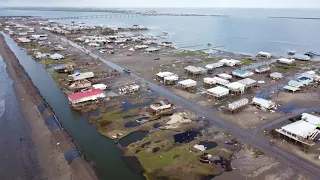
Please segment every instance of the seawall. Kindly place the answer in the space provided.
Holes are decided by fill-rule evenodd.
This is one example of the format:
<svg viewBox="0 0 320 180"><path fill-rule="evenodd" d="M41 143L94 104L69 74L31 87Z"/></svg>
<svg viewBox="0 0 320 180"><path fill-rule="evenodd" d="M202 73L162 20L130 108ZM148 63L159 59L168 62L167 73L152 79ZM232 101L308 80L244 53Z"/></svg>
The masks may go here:
<svg viewBox="0 0 320 180"><path fill-rule="evenodd" d="M0 52L7 65L8 72L14 82L14 88L21 107L27 120L33 135L32 134L32 139L34 142L37 149L38 158L44 174L43 177L50 179L59 179L92 180L96 180L98 179L94 170L84 158L68 133L64 129L47 102L44 99L15 55L7 44L3 35L0 33Z"/></svg>

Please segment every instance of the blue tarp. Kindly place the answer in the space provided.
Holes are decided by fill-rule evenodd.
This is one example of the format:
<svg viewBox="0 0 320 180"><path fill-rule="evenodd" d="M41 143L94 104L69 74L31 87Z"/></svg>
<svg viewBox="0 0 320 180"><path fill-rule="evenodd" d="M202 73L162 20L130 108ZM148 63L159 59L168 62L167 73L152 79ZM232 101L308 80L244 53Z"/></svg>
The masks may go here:
<svg viewBox="0 0 320 180"><path fill-rule="evenodd" d="M51 116L48 116L44 118L45 122L48 127L50 131L54 131L60 129L60 127L57 121L53 115L49 115Z"/></svg>
<svg viewBox="0 0 320 180"><path fill-rule="evenodd" d="M64 153L65 160L67 161L69 165L74 161L72 160L79 158L80 156L79 152L77 151L79 150L73 149L71 150L70 150Z"/></svg>

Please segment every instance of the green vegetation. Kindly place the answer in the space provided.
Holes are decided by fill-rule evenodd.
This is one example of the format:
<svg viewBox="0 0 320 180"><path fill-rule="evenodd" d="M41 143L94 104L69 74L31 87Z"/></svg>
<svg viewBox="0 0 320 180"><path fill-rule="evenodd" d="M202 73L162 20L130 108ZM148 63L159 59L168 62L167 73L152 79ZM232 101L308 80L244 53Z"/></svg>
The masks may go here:
<svg viewBox="0 0 320 180"><path fill-rule="evenodd" d="M241 62L243 65L250 65L253 61L250 59L242 59Z"/></svg>
<svg viewBox="0 0 320 180"><path fill-rule="evenodd" d="M292 71L295 71L298 67L294 65L292 66L286 66L282 65L284 66L277 66L277 70L278 68L280 72L284 73Z"/></svg>
<svg viewBox="0 0 320 180"><path fill-rule="evenodd" d="M184 50L184 51L178 53L173 56L175 57L179 57L194 56L200 56L198 55L203 56L209 55L208 54L201 50L193 51L188 50Z"/></svg>
<svg viewBox="0 0 320 180"><path fill-rule="evenodd" d="M204 58L203 61L205 62L218 61L222 59L220 58Z"/></svg>
<svg viewBox="0 0 320 180"><path fill-rule="evenodd" d="M54 80L60 88L60 79L65 79L66 78L66 74L59 73L55 71L50 71L50 73Z"/></svg>
<svg viewBox="0 0 320 180"><path fill-rule="evenodd" d="M122 112L122 109L120 108L114 108L108 111L104 114L103 119L105 121L112 121L110 122L120 120L125 116L131 115L139 113L140 109L138 108L127 110L129 111Z"/></svg>
<svg viewBox="0 0 320 180"><path fill-rule="evenodd" d="M75 61L71 58L69 58L62 60L53 60L49 58L44 58L40 60L40 64L41 63L45 65L56 64L64 64Z"/></svg>

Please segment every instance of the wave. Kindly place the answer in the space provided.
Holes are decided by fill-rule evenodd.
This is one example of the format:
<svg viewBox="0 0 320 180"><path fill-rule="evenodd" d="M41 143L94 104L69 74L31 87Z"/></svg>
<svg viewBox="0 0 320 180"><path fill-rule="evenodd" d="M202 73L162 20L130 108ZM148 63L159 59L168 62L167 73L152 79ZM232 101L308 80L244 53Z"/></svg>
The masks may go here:
<svg viewBox="0 0 320 180"><path fill-rule="evenodd" d="M5 107L5 99L4 99L0 101L0 117L2 117L3 113L4 115Z"/></svg>

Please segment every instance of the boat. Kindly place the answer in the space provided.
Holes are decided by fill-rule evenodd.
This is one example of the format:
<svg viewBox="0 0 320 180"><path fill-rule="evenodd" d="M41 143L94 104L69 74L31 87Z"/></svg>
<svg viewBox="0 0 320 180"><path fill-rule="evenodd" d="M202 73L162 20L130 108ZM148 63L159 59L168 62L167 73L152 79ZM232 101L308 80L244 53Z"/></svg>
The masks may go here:
<svg viewBox="0 0 320 180"><path fill-rule="evenodd" d="M206 45L211 46L212 44L210 42Z"/></svg>
<svg viewBox="0 0 320 180"><path fill-rule="evenodd" d="M2 117L3 113L4 115L5 107L5 99L4 99L0 101L0 117Z"/></svg>
<svg viewBox="0 0 320 180"><path fill-rule="evenodd" d="M164 32L163 30L163 34L166 35L169 33L165 31Z"/></svg>
<svg viewBox="0 0 320 180"><path fill-rule="evenodd" d="M292 56L293 55L297 54L296 53L296 51L294 50L290 50L292 51L288 51L287 54Z"/></svg>

